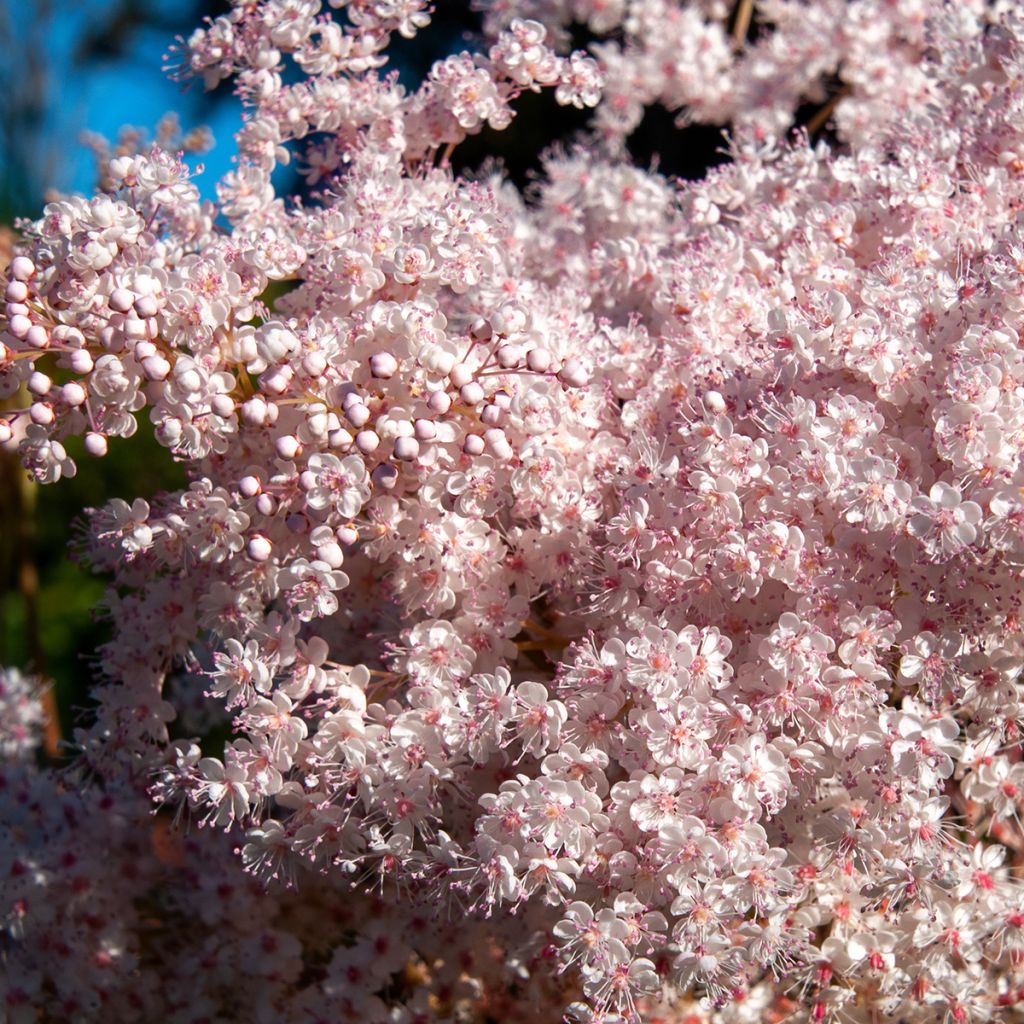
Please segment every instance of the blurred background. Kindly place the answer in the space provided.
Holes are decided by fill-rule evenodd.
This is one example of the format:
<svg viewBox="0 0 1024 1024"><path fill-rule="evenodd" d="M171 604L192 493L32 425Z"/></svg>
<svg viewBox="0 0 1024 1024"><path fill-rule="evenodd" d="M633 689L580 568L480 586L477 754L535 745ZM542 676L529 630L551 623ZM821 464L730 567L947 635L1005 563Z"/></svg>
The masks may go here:
<svg viewBox="0 0 1024 1024"><path fill-rule="evenodd" d="M20 218L36 218L47 200L62 192L92 193L97 175L96 155L126 127L150 137L175 129L165 115L176 113L182 138L206 125L215 143L210 151L186 157L205 168L196 182L205 198L214 198L216 180L231 166L241 107L227 85L206 93L199 82L185 86L171 80L163 69L176 61L170 49L206 18L228 10L228 0L0 0L0 87L6 100L0 126L0 266L7 263ZM79 476L42 489L29 482L16 460L0 452L0 664L16 665L55 681L50 696L54 719L47 747L52 755L86 709L91 669L89 654L107 633L94 614L106 583L75 563L70 545L81 509L97 506L116 496L131 500L184 486L183 473L152 440L145 423L132 439L115 443L104 459L79 458ZM584 112L558 107L548 92L520 97L513 126L504 132L485 131L461 144L453 161L456 171L477 168L486 158L497 159L517 185L527 185L539 168L539 155L550 143L570 141L586 122ZM651 109L629 143L634 157L645 166L656 160L663 173L695 178L721 159L722 128L698 126L679 132L667 110ZM475 45L481 22L468 0L439 0L431 27L412 41L397 41L392 59L406 85L415 87L435 60ZM299 193L301 181L284 169L279 190ZM584 30L574 32L573 45L585 46L590 40Z"/></svg>

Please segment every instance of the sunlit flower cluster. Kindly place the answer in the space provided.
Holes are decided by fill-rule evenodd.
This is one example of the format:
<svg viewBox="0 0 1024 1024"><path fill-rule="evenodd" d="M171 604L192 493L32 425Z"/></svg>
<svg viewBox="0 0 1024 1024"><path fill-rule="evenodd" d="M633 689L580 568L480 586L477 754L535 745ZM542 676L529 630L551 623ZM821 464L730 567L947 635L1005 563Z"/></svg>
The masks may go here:
<svg viewBox="0 0 1024 1024"><path fill-rule="evenodd" d="M144 423L189 475L186 490L93 510L85 546L91 564L114 578L106 602L114 638L100 650L94 721L76 732L77 761L64 776L35 769L6 716L32 721L14 674L0 680L4 904L11 954L5 999L27 1019L255 1020L688 1022L1004 1020L1024 1000L1023 768L1024 670L1024 243L1024 20L995 4L917 0L756 4L757 42L730 36L731 6L717 0L486 3L487 41L437 63L415 92L383 72L390 38L427 29L430 5L415 0L240 0L183 44L182 71L212 84L232 77L247 106L236 167L203 204L181 158L160 148L112 158L97 196L56 200L29 226L7 276L0 391L29 397L0 427L40 483L75 474L75 447L97 458ZM518 95L533 89L594 113L580 145L551 153L528 200L497 172L454 175L450 155L468 134L509 125ZM623 143L651 103L732 128L727 162L686 184L629 163ZM838 75L835 146L785 134L801 103L825 100L828 75ZM302 201L276 194L272 172L293 158L320 191ZM610 37L583 54L564 46L572 23Z"/></svg>

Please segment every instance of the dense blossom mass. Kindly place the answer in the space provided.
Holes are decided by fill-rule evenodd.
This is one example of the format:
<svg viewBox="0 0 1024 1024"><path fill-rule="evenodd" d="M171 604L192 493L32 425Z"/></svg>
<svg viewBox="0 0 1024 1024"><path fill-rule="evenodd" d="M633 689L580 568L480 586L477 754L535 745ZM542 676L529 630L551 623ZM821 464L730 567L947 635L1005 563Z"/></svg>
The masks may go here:
<svg viewBox="0 0 1024 1024"><path fill-rule="evenodd" d="M1024 21L1016 5L967 0L757 0L752 42L743 37L751 5L712 0L497 0L483 4L487 39L437 63L415 91L386 70L388 40L429 29L429 4L409 0L239 0L179 48L180 71L212 85L231 77L246 106L237 164L204 204L179 155L159 148L112 158L97 196L58 199L30 226L7 274L0 392L27 397L0 430L41 483L75 474L74 443L96 458L144 424L188 474L187 490L91 511L86 556L113 580L106 603L114 639L99 651L95 717L75 733L76 761L58 774L34 766L35 688L13 670L0 677L0 908L7 933L0 984L10 1021L535 1022L980 1021L1011 1019L1024 998L1024 889L1020 886L1024 637ZM520 93L542 90L593 115L577 146L552 151L527 199L495 170L453 175L450 154L468 134L509 125ZM690 121L731 125L727 162L690 183L631 164L626 140L655 103ZM788 131L809 101L836 124L832 145ZM278 196L273 171L295 160L313 194ZM581 24L598 38L586 53L568 48Z"/></svg>

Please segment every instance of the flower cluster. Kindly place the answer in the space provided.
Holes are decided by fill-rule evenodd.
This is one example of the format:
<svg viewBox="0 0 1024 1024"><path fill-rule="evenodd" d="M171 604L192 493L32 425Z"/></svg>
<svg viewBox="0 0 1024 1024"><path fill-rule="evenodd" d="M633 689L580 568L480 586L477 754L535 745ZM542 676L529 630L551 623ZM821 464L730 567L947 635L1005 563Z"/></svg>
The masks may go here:
<svg viewBox="0 0 1024 1024"><path fill-rule="evenodd" d="M84 785L18 767L0 793L27 821L10 827L19 868L7 920L20 960L7 1001L65 1016L128 997L128 978L152 968L151 918L184 933L166 977L212 976L170 1008L180 1020L219 1019L223 987L258 974L249 996L284 1019L602 1021L1003 1020L1024 998L1024 891L1019 883L1024 709L1024 364L1018 330L1024 305L1024 19L984 3L759 3L772 31L734 53L722 2L492 3L490 46L440 61L415 93L380 75L389 38L426 27L426 3L360 0L336 20L315 0L240 2L187 41L182 67L212 83L233 76L248 108L237 167L204 205L180 160L159 148L111 160L105 192L51 203L10 265L0 390L31 396L0 428L40 482L75 473L68 437L98 457L143 414L190 479L186 490L92 512L86 553L114 582L107 601L115 638L101 650L95 721L76 734ZM469 180L450 172L449 153L468 133L509 123L519 93L547 87L562 104L597 106L591 144L551 156L529 203L496 172ZM617 146L653 101L735 126L727 163L686 185L631 165ZM128 854L148 841L145 796L206 830L131 872L101 858L76 878L65 851L110 845L95 819L123 821ZM836 110L841 148L777 139L799 104L839 67L847 88ZM307 203L277 197L270 175L295 153L324 190ZM589 56L557 49L572 20L616 36ZM53 937L63 905L82 917L77 940ZM187 931L242 919L231 943ZM61 940L78 971L73 992L58 981ZM286 53L307 77L284 74Z"/></svg>

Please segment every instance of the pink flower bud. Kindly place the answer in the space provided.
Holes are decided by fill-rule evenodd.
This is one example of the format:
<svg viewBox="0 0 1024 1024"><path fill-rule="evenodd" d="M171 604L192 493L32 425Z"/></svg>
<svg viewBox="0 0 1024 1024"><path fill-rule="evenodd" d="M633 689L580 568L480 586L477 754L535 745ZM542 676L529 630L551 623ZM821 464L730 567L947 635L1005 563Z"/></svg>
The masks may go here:
<svg viewBox="0 0 1024 1024"><path fill-rule="evenodd" d="M351 433L343 428L339 428L329 432L327 436L328 443L331 448L346 451L351 447L353 440Z"/></svg>
<svg viewBox="0 0 1024 1024"><path fill-rule="evenodd" d="M301 446L299 440L293 435L281 435L275 441L275 451L280 458L288 460L292 460L298 455L301 450Z"/></svg>
<svg viewBox="0 0 1024 1024"><path fill-rule="evenodd" d="M23 256L17 256L12 261L10 265L11 276L18 281L28 281L35 272L35 266L30 258Z"/></svg>
<svg viewBox="0 0 1024 1024"><path fill-rule="evenodd" d="M544 348L534 348L527 353L527 365L530 370L537 373L546 373L552 364L552 357L550 352Z"/></svg>
<svg viewBox="0 0 1024 1024"><path fill-rule="evenodd" d="M490 401L504 411L510 410L512 403L512 398L505 390L499 390L492 395Z"/></svg>
<svg viewBox="0 0 1024 1024"><path fill-rule="evenodd" d="M149 341L141 341L135 347L133 352L137 360L141 360L158 353L156 346Z"/></svg>
<svg viewBox="0 0 1024 1024"><path fill-rule="evenodd" d="M265 562L270 558L272 551L272 544L266 537L260 534L255 534L247 542L246 550L249 557L253 560L259 562Z"/></svg>
<svg viewBox="0 0 1024 1024"><path fill-rule="evenodd" d="M33 325L30 319L26 316L22 314L17 314L9 317L8 327L9 331L15 338L24 339Z"/></svg>
<svg viewBox="0 0 1024 1024"><path fill-rule="evenodd" d="M34 371L30 376L27 385L29 392L37 396L43 396L49 393L53 383L49 376L39 371Z"/></svg>
<svg viewBox="0 0 1024 1024"><path fill-rule="evenodd" d="M480 415L481 421L486 425L492 427L498 426L504 414L504 410L496 404L490 403L481 410Z"/></svg>
<svg viewBox="0 0 1024 1024"><path fill-rule="evenodd" d="M40 350L48 348L50 344L50 337L46 328L37 324L30 327L25 336L26 343L33 348Z"/></svg>
<svg viewBox="0 0 1024 1024"><path fill-rule="evenodd" d="M25 303L29 293L27 286L24 282L18 281L11 281L7 286L5 294L6 301L9 303Z"/></svg>
<svg viewBox="0 0 1024 1024"><path fill-rule="evenodd" d="M452 402L450 396L445 392L439 391L433 393L427 401L428 408L437 415L444 415L450 409Z"/></svg>
<svg viewBox="0 0 1024 1024"><path fill-rule="evenodd" d="M316 558L328 564L332 569L336 569L340 568L344 561L344 557L341 547L336 543L327 543L317 546L316 551Z"/></svg>
<svg viewBox="0 0 1024 1024"><path fill-rule="evenodd" d="M477 341L488 341L493 335L493 328L490 322L479 316L473 323L470 329L470 336Z"/></svg>
<svg viewBox="0 0 1024 1024"><path fill-rule="evenodd" d="M246 475L241 478L238 483L238 488L241 495L246 498L253 498L261 492L261 483L258 478L252 475Z"/></svg>
<svg viewBox="0 0 1024 1024"><path fill-rule="evenodd" d="M268 411L266 402L261 396L254 396L243 403L240 412L242 421L247 425L255 427L261 426L267 421Z"/></svg>
<svg viewBox="0 0 1024 1024"><path fill-rule="evenodd" d="M719 415L724 414L727 410L727 405L722 395L718 391L710 390L703 395L703 401L706 408L715 415Z"/></svg>
<svg viewBox="0 0 1024 1024"><path fill-rule="evenodd" d="M166 359L159 355L154 355L143 360L142 367L143 372L147 378L152 381L162 381L168 376L171 370L171 365Z"/></svg>
<svg viewBox="0 0 1024 1024"><path fill-rule="evenodd" d="M414 424L414 436L421 441L432 441L436 435L436 428L431 420L421 418L416 420Z"/></svg>
<svg viewBox="0 0 1024 1024"><path fill-rule="evenodd" d="M134 341L138 341L149 337L149 328L146 321L134 317L130 317L125 319L121 329L126 337Z"/></svg>
<svg viewBox="0 0 1024 1024"><path fill-rule="evenodd" d="M159 304L155 296L151 295L144 295L137 298L134 303L133 307L137 315L143 319L148 319L156 316L159 310Z"/></svg>
<svg viewBox="0 0 1024 1024"><path fill-rule="evenodd" d="M211 400L211 411L219 417L226 418L232 415L235 409L235 402L229 395L223 394L216 394Z"/></svg>
<svg viewBox="0 0 1024 1024"><path fill-rule="evenodd" d="M487 445L498 458L503 460L511 458L513 454L513 450L503 430L499 428L491 428L484 432L484 439Z"/></svg>
<svg viewBox="0 0 1024 1024"><path fill-rule="evenodd" d="M361 395L356 391L349 391L344 394L341 403L343 410L347 411L352 405L361 404L365 404Z"/></svg>
<svg viewBox="0 0 1024 1024"><path fill-rule="evenodd" d="M523 351L521 347L517 345L503 345L498 349L496 354L499 365L505 369L509 369L517 367L521 364L523 356Z"/></svg>
<svg viewBox="0 0 1024 1024"><path fill-rule="evenodd" d="M66 384L62 387L60 392L62 401L72 407L77 407L83 404L86 400L87 394L85 389L79 382L73 381Z"/></svg>
<svg viewBox="0 0 1024 1024"><path fill-rule="evenodd" d="M482 454L485 449L485 444L484 440L480 435L474 434L469 434L464 438L463 450L467 455L476 456Z"/></svg>
<svg viewBox="0 0 1024 1024"><path fill-rule="evenodd" d="M583 387L589 382L589 374L581 361L574 358L567 360L558 373L559 380L566 385L570 387Z"/></svg>
<svg viewBox="0 0 1024 1024"><path fill-rule="evenodd" d="M370 357L370 367L371 373L375 378L384 379L389 379L397 372L399 364L393 355L387 352L379 352Z"/></svg>
<svg viewBox="0 0 1024 1024"><path fill-rule="evenodd" d="M364 454L369 454L375 451L380 445L380 439L377 433L371 429L366 429L358 432L355 438L355 446Z"/></svg>
<svg viewBox="0 0 1024 1024"><path fill-rule="evenodd" d="M419 443L415 437L403 436L397 438L394 443L394 457L402 461L413 461L418 457L420 449Z"/></svg>
<svg viewBox="0 0 1024 1024"><path fill-rule="evenodd" d="M26 304L17 302L7 302L5 308L5 313L8 318L16 316L29 316L30 310Z"/></svg>
<svg viewBox="0 0 1024 1024"><path fill-rule="evenodd" d="M277 507L276 499L271 495L266 493L262 493L257 496L255 503L255 508L260 515L268 517L275 514Z"/></svg>
<svg viewBox="0 0 1024 1024"><path fill-rule="evenodd" d="M33 423L42 426L48 426L52 424L56 418L52 408L48 403L36 402L31 405L29 411L30 417Z"/></svg>
<svg viewBox="0 0 1024 1024"><path fill-rule="evenodd" d="M460 388L471 381L474 377L474 373L469 366L463 363L459 363L454 366L448 375L453 387Z"/></svg>
<svg viewBox="0 0 1024 1024"><path fill-rule="evenodd" d="M69 355L69 361L71 369L76 373L83 375L89 373L93 369L94 363L91 353L84 349L76 349Z"/></svg>
<svg viewBox="0 0 1024 1024"><path fill-rule="evenodd" d="M95 457L102 457L107 454L108 448L107 438L103 434L96 432L88 432L84 439L84 446L87 453Z"/></svg>
<svg viewBox="0 0 1024 1024"><path fill-rule="evenodd" d="M346 546L351 546L358 542L359 537L358 532L353 526L344 526L338 528L335 532L340 543Z"/></svg>
<svg viewBox="0 0 1024 1024"><path fill-rule="evenodd" d="M302 361L303 370L310 376L317 377L321 375L327 368L327 359L321 352L315 351L306 354Z"/></svg>
<svg viewBox="0 0 1024 1024"><path fill-rule="evenodd" d="M126 313L133 307L135 300L135 295L126 289L122 288L116 288L110 295L108 299L108 305L113 310L120 313Z"/></svg>
<svg viewBox="0 0 1024 1024"><path fill-rule="evenodd" d="M350 423L357 428L363 427L370 420L370 412L367 406L359 403L353 403L345 410L345 414Z"/></svg>
<svg viewBox="0 0 1024 1024"><path fill-rule="evenodd" d="M460 397L463 403L469 406L474 406L480 403L485 398L485 393L481 385L475 381L471 381L460 388Z"/></svg>
<svg viewBox="0 0 1024 1024"><path fill-rule="evenodd" d="M382 463L375 468L371 474L371 481L375 486L385 490L390 490L394 488L398 481L398 469L389 463Z"/></svg>
<svg viewBox="0 0 1024 1024"><path fill-rule="evenodd" d="M306 470L299 474L299 485L302 490L307 491L311 490L316 486L317 482L316 474L309 470Z"/></svg>

